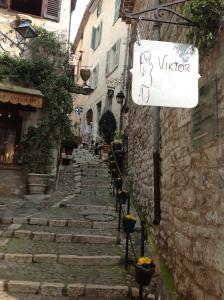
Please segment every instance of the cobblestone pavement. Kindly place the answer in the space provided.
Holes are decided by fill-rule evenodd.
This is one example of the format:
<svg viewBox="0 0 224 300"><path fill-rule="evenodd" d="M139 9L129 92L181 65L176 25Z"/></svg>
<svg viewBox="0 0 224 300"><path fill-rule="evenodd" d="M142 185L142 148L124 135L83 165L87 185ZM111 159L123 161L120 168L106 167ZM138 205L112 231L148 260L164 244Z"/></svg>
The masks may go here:
<svg viewBox="0 0 224 300"><path fill-rule="evenodd" d="M132 266L126 271L122 262L124 258L124 244L123 237L117 234L117 214L115 210L115 199L111 196L110 181L106 165L103 161L95 157L86 150L76 150L74 164L67 166L61 167L57 191L52 192L50 197L44 200L37 197L32 199L6 198L1 198L0 215L1 221L0 236L0 299L11 300L41 300L59 300L81 299L86 300L103 299L135 299L137 292L133 277L134 271Z"/></svg>

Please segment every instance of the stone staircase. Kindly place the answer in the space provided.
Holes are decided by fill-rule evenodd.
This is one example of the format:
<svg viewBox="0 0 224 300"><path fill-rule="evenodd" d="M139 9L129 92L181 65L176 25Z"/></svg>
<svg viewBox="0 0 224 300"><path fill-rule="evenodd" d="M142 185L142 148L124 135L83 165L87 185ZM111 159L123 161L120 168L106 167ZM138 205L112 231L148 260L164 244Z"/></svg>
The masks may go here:
<svg viewBox="0 0 224 300"><path fill-rule="evenodd" d="M138 292L133 277L133 268L127 272L121 262L124 255L124 245L120 242L120 238L117 233L117 215L115 211L115 201L109 192L109 178L105 164L92 156L89 152L83 150L76 153L77 163L62 170L61 179L63 183L59 183L59 192L54 194L49 200L51 206L31 215L21 214L13 216L1 217L0 248L0 300L46 300L63 300L78 299L89 300L98 299L102 300L107 299L135 299ZM52 197L56 197L52 206Z"/></svg>

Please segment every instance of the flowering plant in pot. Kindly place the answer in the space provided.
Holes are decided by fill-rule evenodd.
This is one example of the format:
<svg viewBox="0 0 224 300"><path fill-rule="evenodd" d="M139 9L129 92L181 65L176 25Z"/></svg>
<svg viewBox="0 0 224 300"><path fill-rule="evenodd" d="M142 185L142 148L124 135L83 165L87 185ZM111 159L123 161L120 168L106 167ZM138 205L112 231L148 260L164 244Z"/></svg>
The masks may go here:
<svg viewBox="0 0 224 300"><path fill-rule="evenodd" d="M125 233L132 233L134 232L134 228L137 220L136 217L130 214L129 214L123 217L123 228Z"/></svg>
<svg viewBox="0 0 224 300"><path fill-rule="evenodd" d="M143 285L149 285L150 282L153 275L155 271L155 264L154 264L152 259L148 257L142 256L143 257L139 257L139 258L136 265L135 266L135 279L138 284Z"/></svg>

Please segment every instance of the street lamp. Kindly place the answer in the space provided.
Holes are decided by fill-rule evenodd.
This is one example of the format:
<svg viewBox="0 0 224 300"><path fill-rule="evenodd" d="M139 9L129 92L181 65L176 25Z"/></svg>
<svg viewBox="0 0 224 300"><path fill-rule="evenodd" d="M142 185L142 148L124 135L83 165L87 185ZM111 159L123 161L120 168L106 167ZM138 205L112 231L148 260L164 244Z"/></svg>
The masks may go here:
<svg viewBox="0 0 224 300"><path fill-rule="evenodd" d="M32 22L29 20L22 20L18 26L14 28L17 33L19 34L21 38L19 39L17 35L17 41L15 41L11 38L8 35L12 32L10 31L6 33L0 31L0 47L1 47L3 51L7 52L4 45L2 45L8 43L11 48L14 46L18 48L20 50L20 54L21 54L27 49L25 49L27 45L25 44L25 40L28 39L36 37L37 35L34 28L31 24Z"/></svg>
<svg viewBox="0 0 224 300"><path fill-rule="evenodd" d="M118 104L123 104L123 100L125 99L124 93L121 91L117 93L119 94L116 95L116 99Z"/></svg>

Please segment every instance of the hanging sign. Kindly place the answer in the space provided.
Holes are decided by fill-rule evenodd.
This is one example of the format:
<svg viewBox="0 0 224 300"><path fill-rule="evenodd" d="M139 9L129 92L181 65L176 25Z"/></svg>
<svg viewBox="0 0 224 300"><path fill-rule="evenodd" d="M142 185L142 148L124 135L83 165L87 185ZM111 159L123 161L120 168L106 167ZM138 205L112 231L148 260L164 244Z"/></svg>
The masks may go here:
<svg viewBox="0 0 224 300"><path fill-rule="evenodd" d="M141 40L135 43L134 48L133 69L129 70L133 73L132 86L132 98L135 103L141 105L162 106L166 107L189 108L195 107L198 103L198 80L200 77L198 67L199 69L199 60L198 49L188 44L183 44L145 40Z"/></svg>

